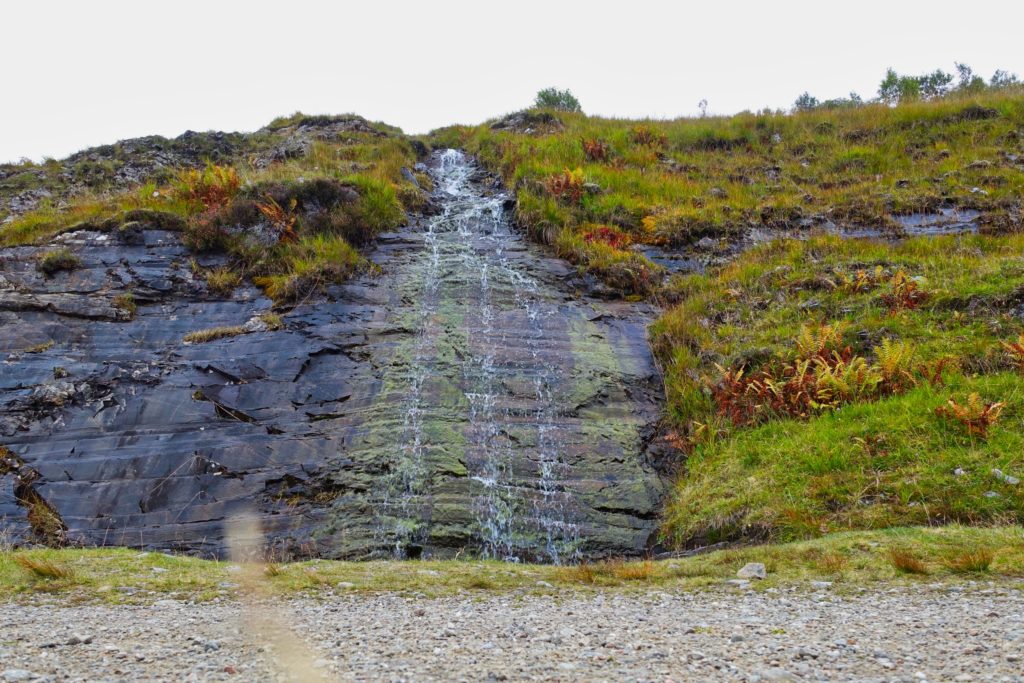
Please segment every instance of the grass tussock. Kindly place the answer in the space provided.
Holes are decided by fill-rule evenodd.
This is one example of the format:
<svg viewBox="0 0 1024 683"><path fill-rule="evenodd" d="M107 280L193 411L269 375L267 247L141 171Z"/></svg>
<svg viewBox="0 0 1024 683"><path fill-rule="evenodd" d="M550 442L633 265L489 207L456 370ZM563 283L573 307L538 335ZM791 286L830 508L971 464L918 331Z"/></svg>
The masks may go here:
<svg viewBox="0 0 1024 683"><path fill-rule="evenodd" d="M115 306L125 312L125 313L130 319L134 318L138 310L138 306L132 293L129 292L116 296L113 301Z"/></svg>
<svg viewBox="0 0 1024 683"><path fill-rule="evenodd" d="M65 248L61 248L56 250L48 251L40 255L37 261L36 269L48 276L52 276L59 272L73 270L81 266L81 259L69 249Z"/></svg>
<svg viewBox="0 0 1024 683"><path fill-rule="evenodd" d="M995 553L993 549L987 548L982 548L974 550L969 550L945 559L943 565L952 571L959 573L980 573L989 571L995 558Z"/></svg>
<svg viewBox="0 0 1024 683"><path fill-rule="evenodd" d="M227 266L210 270L206 275L206 281L208 289L215 294L222 296L228 296L241 284L242 280L241 274Z"/></svg>
<svg viewBox="0 0 1024 683"><path fill-rule="evenodd" d="M559 576L562 581L572 584L595 585L616 585L626 582L646 582L651 580L661 573L662 567L651 561L628 561L619 559L596 562L583 562L576 565L570 565L559 570Z"/></svg>

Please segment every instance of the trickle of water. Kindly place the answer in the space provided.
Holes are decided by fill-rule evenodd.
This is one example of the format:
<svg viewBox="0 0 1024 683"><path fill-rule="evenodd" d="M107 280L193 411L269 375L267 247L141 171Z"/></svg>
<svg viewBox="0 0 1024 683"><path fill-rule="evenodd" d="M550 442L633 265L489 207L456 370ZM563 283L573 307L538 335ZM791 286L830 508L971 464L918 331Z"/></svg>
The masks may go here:
<svg viewBox="0 0 1024 683"><path fill-rule="evenodd" d="M380 540L389 539L397 557L407 556L409 547L421 547L428 535L431 502L426 494L433 446L429 441L429 422L435 413L428 388L440 350L460 345L456 335L464 335L459 383L469 410L463 426L466 442L462 459L474 484L474 543L482 556L508 560L539 559L558 563L578 557L579 529L572 516L572 499L562 482L568 470L555 437L559 411L553 388L559 380L544 357L545 330L556 308L522 265L508 258L507 250L520 242L503 208L505 195L487 195L471 179L476 167L460 151L448 150L442 153L433 175L442 211L427 221L423 235L427 254L420 268L419 305L400 443L381 495ZM510 400L507 383L532 385L528 402ZM506 352L511 345L517 349L516 355Z"/></svg>

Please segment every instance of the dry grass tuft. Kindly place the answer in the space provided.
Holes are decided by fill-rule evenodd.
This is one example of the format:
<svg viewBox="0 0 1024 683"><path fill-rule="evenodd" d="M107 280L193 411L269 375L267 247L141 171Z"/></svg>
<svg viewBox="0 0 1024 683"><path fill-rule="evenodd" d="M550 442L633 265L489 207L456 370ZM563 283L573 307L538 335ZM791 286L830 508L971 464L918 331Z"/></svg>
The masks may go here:
<svg viewBox="0 0 1024 683"><path fill-rule="evenodd" d="M315 568L310 567L303 570L303 575L311 586L321 586L330 583L329 579L326 578L318 573Z"/></svg>
<svg viewBox="0 0 1024 683"><path fill-rule="evenodd" d="M901 573L923 575L928 573L927 565L914 553L898 548L890 548L888 555L889 560L894 569Z"/></svg>
<svg viewBox="0 0 1024 683"><path fill-rule="evenodd" d="M259 316L261 321L266 325L268 331L276 331L284 328L284 321L281 315L274 313L266 313Z"/></svg>
<svg viewBox="0 0 1024 683"><path fill-rule="evenodd" d="M246 334L246 329L242 326L224 326L191 332L183 337L183 342L192 344L209 342L224 338L232 337Z"/></svg>
<svg viewBox="0 0 1024 683"><path fill-rule="evenodd" d="M994 559L994 552L986 548L980 548L972 551L966 551L954 557L949 558L943 561L944 566L957 573L988 572Z"/></svg>
<svg viewBox="0 0 1024 683"><path fill-rule="evenodd" d="M559 578L568 583L593 584L597 583L599 575L596 565L587 562L583 562L579 564L564 567L559 570Z"/></svg>
<svg viewBox="0 0 1024 683"><path fill-rule="evenodd" d="M584 562L577 565L564 567L559 570L559 578L567 583L590 584L614 584L626 581L647 581L653 578L657 573L657 567L652 561L628 562L620 559L592 563Z"/></svg>
<svg viewBox="0 0 1024 683"><path fill-rule="evenodd" d="M848 558L840 553L831 552L822 554L816 561L815 564L820 571L835 574L841 573L848 565Z"/></svg>
<svg viewBox="0 0 1024 683"><path fill-rule="evenodd" d="M654 577L657 569L651 560L639 562L619 562L611 563L611 572L617 578L626 581L647 581Z"/></svg>
<svg viewBox="0 0 1024 683"><path fill-rule="evenodd" d="M19 555L14 557L14 561L24 570L30 573L33 577L43 579L68 579L73 578L74 574L73 570L65 565L56 563L45 559L24 555Z"/></svg>

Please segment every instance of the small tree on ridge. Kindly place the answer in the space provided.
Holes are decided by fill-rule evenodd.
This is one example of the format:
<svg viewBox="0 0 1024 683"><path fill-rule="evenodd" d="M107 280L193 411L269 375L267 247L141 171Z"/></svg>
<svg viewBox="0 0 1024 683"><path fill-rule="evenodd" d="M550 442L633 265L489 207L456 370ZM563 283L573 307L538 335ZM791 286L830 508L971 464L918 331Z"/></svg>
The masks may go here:
<svg viewBox="0 0 1024 683"><path fill-rule="evenodd" d="M538 91L535 101L535 107L542 108L547 108L570 112L578 112L582 111L581 106L577 98L568 89L562 90L552 87Z"/></svg>

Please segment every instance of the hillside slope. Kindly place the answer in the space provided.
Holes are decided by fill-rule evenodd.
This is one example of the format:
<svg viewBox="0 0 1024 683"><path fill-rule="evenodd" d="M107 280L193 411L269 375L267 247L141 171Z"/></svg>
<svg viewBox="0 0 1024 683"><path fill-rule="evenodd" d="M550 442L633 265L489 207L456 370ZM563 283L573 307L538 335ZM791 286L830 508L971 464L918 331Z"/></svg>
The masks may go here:
<svg viewBox="0 0 1024 683"><path fill-rule="evenodd" d="M596 278L607 296L649 295L665 303L668 311L652 328L652 343L665 369L669 420L688 455L663 527L666 543L689 545L724 539L802 537L840 529L916 524L1015 522L1024 516L1021 389L1024 270L1020 232L1024 186L1024 93L1013 89L890 107L879 104L794 114L768 113L672 121L608 120L565 112L530 110L480 126L438 130L437 139L464 145L500 173L518 195L518 215L525 229Z"/></svg>

